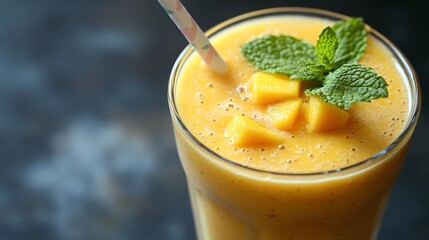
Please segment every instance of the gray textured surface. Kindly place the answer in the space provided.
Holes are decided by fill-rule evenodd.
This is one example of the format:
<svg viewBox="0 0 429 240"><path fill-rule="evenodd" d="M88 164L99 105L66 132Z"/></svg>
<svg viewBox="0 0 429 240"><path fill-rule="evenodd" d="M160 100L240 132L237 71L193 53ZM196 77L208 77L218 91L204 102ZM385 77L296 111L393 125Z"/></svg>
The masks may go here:
<svg viewBox="0 0 429 240"><path fill-rule="evenodd" d="M23 1L0 1L0 165L0 239L159 239L186 240L195 238L184 176L175 149L166 98L167 79L174 61L186 44L179 32L155 0L91 1ZM282 1L268 1L212 0L184 1L185 5L204 29L236 15L252 10L276 6L302 6L322 8L365 18L368 23L392 40L409 57L421 79L423 95L428 91L429 65L428 4L423 1ZM380 239L429 239L429 180L428 115L424 97L423 112L403 170L394 189L381 230Z"/></svg>

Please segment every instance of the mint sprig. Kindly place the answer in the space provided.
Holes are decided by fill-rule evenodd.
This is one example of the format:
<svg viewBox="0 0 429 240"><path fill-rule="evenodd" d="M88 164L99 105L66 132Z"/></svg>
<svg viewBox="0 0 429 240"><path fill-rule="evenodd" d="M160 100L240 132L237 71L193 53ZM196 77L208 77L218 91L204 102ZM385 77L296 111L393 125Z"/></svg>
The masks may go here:
<svg viewBox="0 0 429 240"><path fill-rule="evenodd" d="M368 102L375 99L388 96L386 81L371 68L356 63L364 53L367 45L367 32L362 18L353 18L335 23L332 27L325 28L320 35L315 47L303 41L290 36L281 35L277 36L270 35L255 39L243 45L241 49L245 58L259 70L266 72L290 75L292 79L297 78L303 80L319 82L320 87L305 90L305 95L319 95L323 101L336 105L345 109L349 109L350 105L356 102Z"/></svg>

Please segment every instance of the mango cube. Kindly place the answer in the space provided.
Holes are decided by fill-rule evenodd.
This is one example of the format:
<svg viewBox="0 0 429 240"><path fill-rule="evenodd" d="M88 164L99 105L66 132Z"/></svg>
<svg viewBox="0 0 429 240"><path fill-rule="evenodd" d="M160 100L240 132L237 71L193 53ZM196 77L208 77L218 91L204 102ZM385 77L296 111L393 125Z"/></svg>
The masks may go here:
<svg viewBox="0 0 429 240"><path fill-rule="evenodd" d="M308 128L309 132L322 132L336 130L343 128L346 126L349 117L349 113L342 109L334 105L324 102L316 97L310 97L310 99L307 108L307 114Z"/></svg>
<svg viewBox="0 0 429 240"><path fill-rule="evenodd" d="M301 81L299 80L292 80L286 75L275 74L259 72L256 72L252 77L250 83L249 88L252 93L252 102L259 104L266 104L278 102L288 99L294 98L298 98L300 93Z"/></svg>
<svg viewBox="0 0 429 240"><path fill-rule="evenodd" d="M277 128L278 129L286 131L291 130L300 112L300 109L302 104L302 100L299 98L292 100L288 101L272 106L268 109L268 114L272 122L273 126Z"/></svg>
<svg viewBox="0 0 429 240"><path fill-rule="evenodd" d="M243 116L239 114L235 114L232 120L228 125L226 132L227 136L232 140L233 145L241 147L248 147L266 145L271 145L278 144L284 141L284 137L260 125L251 119L247 117Z"/></svg>

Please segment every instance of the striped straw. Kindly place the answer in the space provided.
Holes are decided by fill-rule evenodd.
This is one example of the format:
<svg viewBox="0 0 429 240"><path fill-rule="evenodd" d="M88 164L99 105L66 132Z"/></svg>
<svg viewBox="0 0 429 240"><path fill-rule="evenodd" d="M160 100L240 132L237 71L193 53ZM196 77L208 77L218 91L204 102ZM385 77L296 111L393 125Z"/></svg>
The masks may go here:
<svg viewBox="0 0 429 240"><path fill-rule="evenodd" d="M189 42L194 48L198 53L206 64L213 70L217 72L222 73L227 71L227 67L224 61L218 53L214 48L202 31L179 0L158 0L159 2Z"/></svg>

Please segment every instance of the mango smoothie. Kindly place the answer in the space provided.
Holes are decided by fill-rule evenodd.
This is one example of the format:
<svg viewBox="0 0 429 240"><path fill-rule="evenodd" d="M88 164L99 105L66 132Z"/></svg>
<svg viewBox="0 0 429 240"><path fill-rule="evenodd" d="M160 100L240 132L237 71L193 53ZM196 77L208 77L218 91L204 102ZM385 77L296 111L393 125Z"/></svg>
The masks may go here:
<svg viewBox="0 0 429 240"><path fill-rule="evenodd" d="M211 41L227 63L229 71L223 74L215 73L190 49L185 50L174 67L170 83L169 98L178 151L187 178L197 232L198 239L232 240L249 239L375 239L390 190L401 168L418 115L420 98L418 85L414 72L406 60L390 42L373 30L369 30L367 49L358 63L372 68L387 81L389 96L368 102L353 104L347 112L350 116L345 127L334 131L310 133L304 113L309 101L300 90L304 105L290 131L280 130L274 126L267 112L269 106L253 102L249 81L257 71L240 53L240 47L249 40L269 34L285 34L304 40L315 45L322 29L345 17L329 12L311 9L282 8L256 12L241 16L222 24L210 31ZM282 137L280 143L272 145L238 146L233 144L228 136L227 129L235 115L245 116Z"/></svg>

